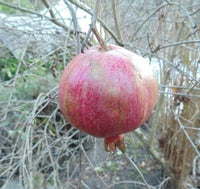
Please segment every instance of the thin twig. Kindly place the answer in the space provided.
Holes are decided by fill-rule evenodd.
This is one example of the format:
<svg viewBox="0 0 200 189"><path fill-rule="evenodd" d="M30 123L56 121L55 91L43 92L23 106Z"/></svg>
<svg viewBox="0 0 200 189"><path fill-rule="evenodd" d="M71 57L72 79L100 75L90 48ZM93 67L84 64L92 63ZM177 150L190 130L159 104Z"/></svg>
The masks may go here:
<svg viewBox="0 0 200 189"><path fill-rule="evenodd" d="M131 184L131 187L133 185L142 186L142 189L145 185L146 186L143 182L128 180L124 180L122 181L116 182L107 186L107 187L105 188L110 189L117 185L122 185L123 183L123 185L127 184ZM149 185L150 189L156 189L156 187L150 186Z"/></svg>
<svg viewBox="0 0 200 189"><path fill-rule="evenodd" d="M157 161L161 164L164 169L166 167L165 163L166 164L164 159L159 152L158 152L153 148L154 147L150 145L149 140L141 130L140 128L136 129L134 132L135 134L145 146L146 148Z"/></svg>
<svg viewBox="0 0 200 189"><path fill-rule="evenodd" d="M70 30L69 29L67 26L67 25L64 24L59 21L58 20L56 17L54 12L48 0L42 0L42 1L48 10L51 16L51 19L50 20L55 24L61 27L66 31Z"/></svg>
<svg viewBox="0 0 200 189"><path fill-rule="evenodd" d="M140 51L144 53L146 53L150 56L154 56L156 58L164 64L168 64L169 67L174 69L181 74L182 74L189 79L198 83L200 83L199 79L198 79L187 72L182 70L181 69L177 67L177 65L173 63L173 62L166 59L156 54L151 53L151 52L146 50L143 48L137 47L135 46L134 48L139 50ZM131 48L132 50L133 46L129 43L127 43L124 45L128 48ZM164 85L166 84L161 84Z"/></svg>
<svg viewBox="0 0 200 189"><path fill-rule="evenodd" d="M119 41L117 37L111 29L109 28L108 27L105 23L101 18L97 17L97 21L99 21L101 25L112 37L119 46L124 46L124 44L120 41ZM93 15L93 14L90 9L89 9L85 6L79 2L78 2L75 0L69 0L69 1L78 7L86 12L91 15Z"/></svg>
<svg viewBox="0 0 200 189"><path fill-rule="evenodd" d="M97 171L96 171L94 166L90 160L85 150L81 144L81 148L88 162L95 173L104 186L108 185L104 182L104 181L99 175Z"/></svg>
<svg viewBox="0 0 200 189"><path fill-rule="evenodd" d="M167 94L180 96L191 97L200 98L200 95L194 94L181 93L167 92L163 90L158 92L161 94Z"/></svg>
<svg viewBox="0 0 200 189"><path fill-rule="evenodd" d="M179 125L181 130L183 131L188 140L195 151L198 156L200 157L200 153L197 147L194 143L189 135L185 129L185 127L182 123L179 117L174 110L173 113L175 117L175 118Z"/></svg>
<svg viewBox="0 0 200 189"><path fill-rule="evenodd" d="M166 178L160 183L159 188L159 189L163 189L162 188L166 182L167 182L172 179L169 177L168 177Z"/></svg>
<svg viewBox="0 0 200 189"><path fill-rule="evenodd" d="M144 20L143 21L136 30L131 39L130 38L130 42L133 42L134 39L137 34L141 28L152 16L156 14L159 10L168 5L168 3L165 3L161 5L152 13Z"/></svg>
<svg viewBox="0 0 200 189"><path fill-rule="evenodd" d="M192 174L195 178L197 175L197 165L199 160L200 162L200 156L196 155L193 161L192 172Z"/></svg>
<svg viewBox="0 0 200 189"><path fill-rule="evenodd" d="M78 31L79 29L79 27L77 19L76 14L71 4L68 0L64 0L65 3L68 7L71 13L74 26L74 28L77 44L77 54L81 53L80 52L80 36Z"/></svg>
<svg viewBox="0 0 200 189"><path fill-rule="evenodd" d="M125 156L128 160L135 168L141 177L146 187L149 189L151 188L149 184L147 182L142 173L138 167L134 162L128 155L127 153L124 153Z"/></svg>
<svg viewBox="0 0 200 189"><path fill-rule="evenodd" d="M30 40L32 35L29 35L29 37L25 45L24 44L24 48L20 58L19 65L18 63L17 69L15 73L14 80L13 78L13 83L10 85L14 87L16 86L16 82L18 78L18 75L22 65L23 60L29 44ZM0 122L6 120L8 113L10 104L15 90L15 88L13 88L9 96L8 102L6 108L3 118L0 121Z"/></svg>
<svg viewBox="0 0 200 189"><path fill-rule="evenodd" d="M49 124L50 118L48 122L47 120L46 126L45 124L44 136L48 152L51 164L52 168L53 166L54 174L53 173L54 178L55 188L58 189L59 189L61 185L62 185L60 180L59 178L57 165L53 158L52 151L51 149L48 141L47 130Z"/></svg>
<svg viewBox="0 0 200 189"><path fill-rule="evenodd" d="M180 45L184 45L185 46L187 44L191 44L196 43L196 44L200 43L200 40L192 40L190 41L182 41L174 42L171 44L160 46L159 49L163 49L166 48Z"/></svg>
<svg viewBox="0 0 200 189"><path fill-rule="evenodd" d="M118 39L121 41L122 41L122 37L120 32L119 21L119 17L118 13L119 15L118 5L118 1L116 0L112 0L112 4L113 14L114 17L115 27Z"/></svg>
<svg viewBox="0 0 200 189"><path fill-rule="evenodd" d="M166 6L174 5L179 7L183 10L184 10L191 23L192 27L192 28L196 28L196 24L195 23L188 12L186 8L179 3L173 2L166 2L168 3L164 3L161 5L152 13L142 22L136 30L134 34L133 35L133 36L130 41L132 42L134 38L137 34L143 25L154 15L159 11Z"/></svg>
<svg viewBox="0 0 200 189"><path fill-rule="evenodd" d="M98 13L99 4L99 0L96 0L95 5L95 7L92 15L91 22L89 29L85 37L85 38L82 43L81 50L82 54L84 51L84 49L86 45L90 35L96 24L97 17Z"/></svg>

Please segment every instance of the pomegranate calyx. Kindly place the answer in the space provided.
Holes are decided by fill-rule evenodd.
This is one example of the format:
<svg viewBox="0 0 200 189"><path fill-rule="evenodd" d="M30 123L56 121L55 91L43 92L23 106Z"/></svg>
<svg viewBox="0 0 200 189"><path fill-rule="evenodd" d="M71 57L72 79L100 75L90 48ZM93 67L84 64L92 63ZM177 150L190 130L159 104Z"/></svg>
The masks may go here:
<svg viewBox="0 0 200 189"><path fill-rule="evenodd" d="M104 139L104 147L105 151L110 152L111 152L111 151L115 153L117 147L121 152L123 152L124 153L126 148L124 140L124 134L123 134L116 136L108 137Z"/></svg>

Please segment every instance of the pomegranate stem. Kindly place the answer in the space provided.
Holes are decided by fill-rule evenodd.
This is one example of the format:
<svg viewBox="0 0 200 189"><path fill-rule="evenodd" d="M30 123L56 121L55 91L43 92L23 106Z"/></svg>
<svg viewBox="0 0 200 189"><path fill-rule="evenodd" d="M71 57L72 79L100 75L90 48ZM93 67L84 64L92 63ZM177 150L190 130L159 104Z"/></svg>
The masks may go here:
<svg viewBox="0 0 200 189"><path fill-rule="evenodd" d="M109 51L110 50L104 39L102 38L98 31L96 27L95 26L92 30L92 31L96 37L100 45L104 51Z"/></svg>

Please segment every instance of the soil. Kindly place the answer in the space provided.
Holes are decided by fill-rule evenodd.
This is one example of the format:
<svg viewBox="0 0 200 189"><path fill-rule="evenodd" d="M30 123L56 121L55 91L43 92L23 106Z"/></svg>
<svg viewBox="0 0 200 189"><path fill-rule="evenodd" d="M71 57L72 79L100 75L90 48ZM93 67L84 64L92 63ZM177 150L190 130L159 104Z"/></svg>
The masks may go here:
<svg viewBox="0 0 200 189"><path fill-rule="evenodd" d="M106 152L103 147L103 139L96 139L95 144L91 146L91 141L86 144L86 148L90 148L86 152L87 156L82 152L81 172L79 169L79 174L77 173L71 181L74 186L85 189L100 189L104 188L113 189L139 189L148 188L144 184L144 182L136 169L133 164L131 164L126 155L137 165L144 177L147 183L153 187L157 188L156 187L162 180L162 169L160 165L155 161L149 153L139 141L135 142L135 144L127 144L126 154L127 155L123 154L118 151L114 154Z"/></svg>
<svg viewBox="0 0 200 189"><path fill-rule="evenodd" d="M155 189L163 180L162 175L162 169L158 162L155 161L155 160L143 145L137 138L133 133L130 134L126 134L126 138L125 140L127 148L126 149L126 153L124 154L119 151L118 150L115 154L106 152L103 147L103 139L95 138L86 135L87 139L83 144L82 150L80 150L70 159L70 163L69 170L64 171L59 173L59 177L60 177L64 186L63 189L104 189L140 189L147 188L137 169L138 168L146 181L148 185ZM16 178L8 183L3 189L25 189L19 184L19 179L16 174ZM60 166L68 161L69 161L69 157L62 156ZM55 187L50 184L44 188L40 189L54 189ZM1 185L5 184L5 177L0 184ZM47 175L51 174L50 169ZM131 136L133 136L133 141L131 137ZM131 160L133 163L130 162L130 158ZM137 167L136 169L135 164Z"/></svg>

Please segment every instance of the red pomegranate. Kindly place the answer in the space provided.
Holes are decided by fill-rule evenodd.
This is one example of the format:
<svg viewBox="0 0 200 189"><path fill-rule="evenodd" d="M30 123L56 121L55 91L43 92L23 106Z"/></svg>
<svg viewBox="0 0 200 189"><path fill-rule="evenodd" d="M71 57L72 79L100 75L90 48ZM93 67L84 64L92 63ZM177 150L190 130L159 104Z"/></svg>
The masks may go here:
<svg viewBox="0 0 200 189"><path fill-rule="evenodd" d="M83 53L81 53L74 57L65 69L62 75L59 86L59 100L60 108L65 118L75 127L93 136L106 138L104 140L104 146L106 151L115 151L117 146L123 153L125 149L124 138L124 133L134 130L143 124L149 117L157 101L158 93L158 85L154 74L147 60L136 54L119 46L109 45L108 44L109 50L105 51L99 46L95 46L90 48Z"/></svg>

